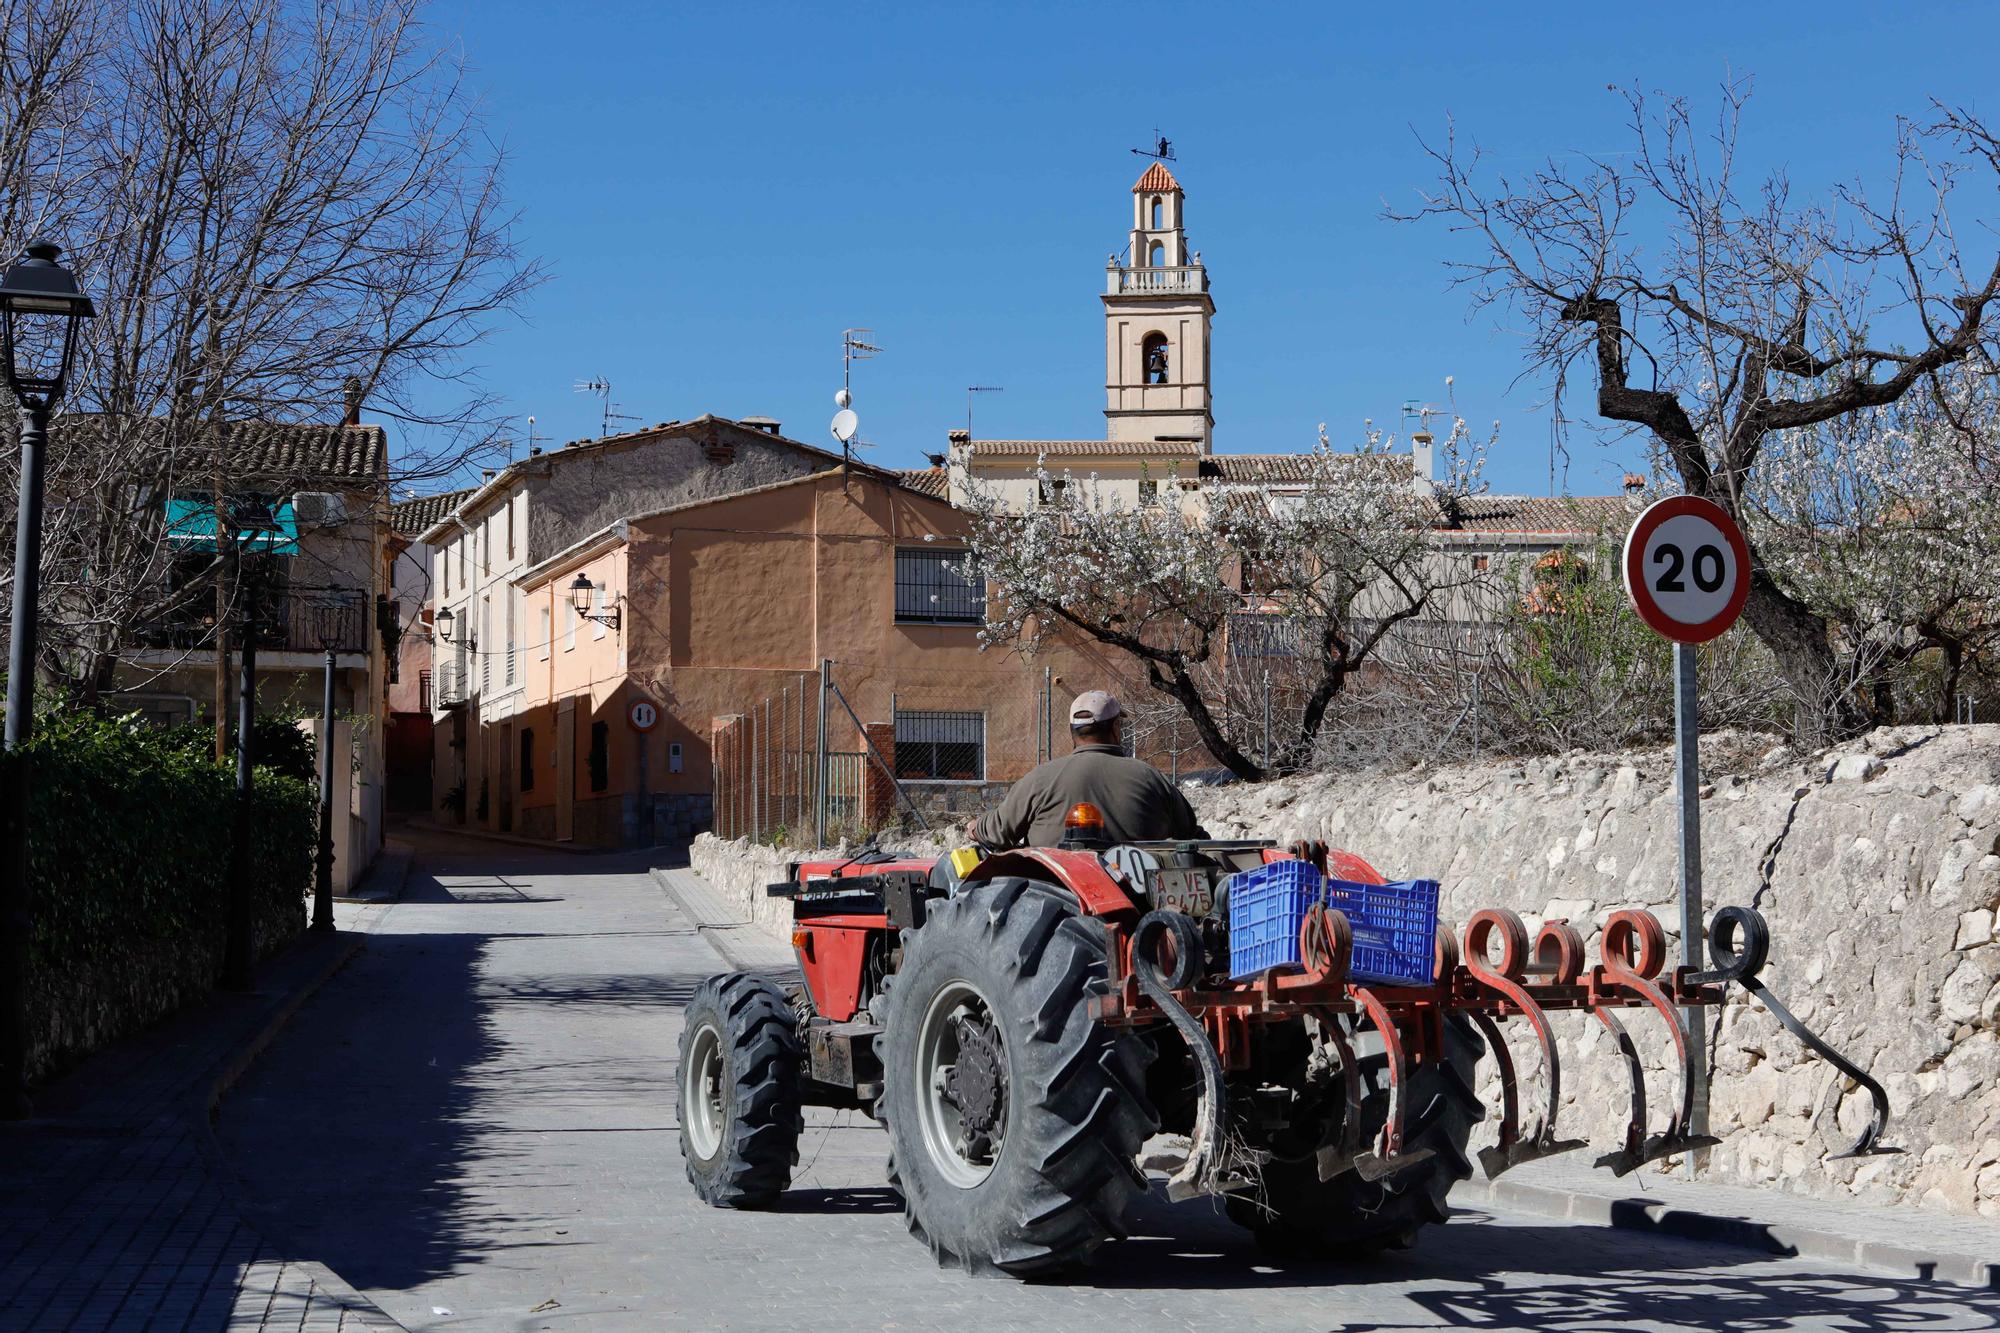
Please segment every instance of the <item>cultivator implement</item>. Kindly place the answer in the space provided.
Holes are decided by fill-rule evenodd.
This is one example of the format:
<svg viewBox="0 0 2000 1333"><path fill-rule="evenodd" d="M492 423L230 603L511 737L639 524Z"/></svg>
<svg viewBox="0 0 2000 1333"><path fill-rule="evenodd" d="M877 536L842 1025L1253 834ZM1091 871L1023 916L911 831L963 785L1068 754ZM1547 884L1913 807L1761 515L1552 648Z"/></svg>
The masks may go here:
<svg viewBox="0 0 2000 1333"><path fill-rule="evenodd" d="M1608 1030L1626 1066L1631 1104L1622 1144L1595 1161L1621 1177L1647 1163L1716 1145L1719 1140L1694 1126L1698 1069L1683 1014L1722 1004L1729 983L1741 984L1805 1045L1870 1094L1870 1123L1840 1158L1901 1151L1883 1144L1890 1107L1884 1087L1803 1025L1758 976L1768 957L1769 928L1754 908L1726 907L1714 914L1708 933L1711 968L1667 967L1667 936L1656 916L1642 910L1615 911L1605 923L1595 963L1587 961L1582 935L1565 920L1548 920L1531 938L1520 916L1505 908L1478 911L1459 936L1439 927L1430 984L1386 986L1358 981L1349 974L1354 931L1341 910L1315 903L1300 922L1297 971L1274 970L1236 984L1203 986L1194 973L1201 946L1192 920L1172 909L1149 911L1130 931L1108 919L1111 992L1097 1000L1099 1016L1113 1027L1171 1023L1194 1052L1201 1072L1203 1105L1187 1161L1169 1182L1175 1196L1229 1192L1244 1173L1241 1161L1225 1166L1226 1082L1246 1066L1256 1024L1305 1021L1330 1049L1341 1074L1346 1107L1338 1133L1315 1154L1322 1181L1351 1170L1367 1181L1381 1180L1425 1160L1430 1151L1405 1146L1412 1069L1439 1060L1448 1019L1462 1016L1483 1034L1500 1078L1501 1112L1497 1141L1478 1155L1489 1179L1523 1163L1584 1148L1586 1140L1558 1135L1562 1074L1553 1016L1583 1012ZM1663 1022L1672 1042L1679 1094L1662 1129L1651 1130L1644 1062L1622 1012L1649 1009ZM1387 1111L1372 1142L1361 1142L1362 1099L1354 1037L1367 1029L1379 1038L1387 1077ZM1541 1114L1524 1127L1520 1073L1504 1030L1513 1019L1525 1021L1543 1069Z"/></svg>

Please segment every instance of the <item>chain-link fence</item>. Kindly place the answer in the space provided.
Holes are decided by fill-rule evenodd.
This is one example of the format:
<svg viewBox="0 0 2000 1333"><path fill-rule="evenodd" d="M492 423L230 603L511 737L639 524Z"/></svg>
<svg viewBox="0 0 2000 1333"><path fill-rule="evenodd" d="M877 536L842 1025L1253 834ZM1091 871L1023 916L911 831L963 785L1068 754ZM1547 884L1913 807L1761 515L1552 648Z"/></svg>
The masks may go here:
<svg viewBox="0 0 2000 1333"><path fill-rule="evenodd" d="M885 830L918 831L957 827L1000 800L1011 783L1068 744L1056 697L1062 687L1051 669L1024 662L996 668L911 668L828 661L822 672L803 676L719 719L714 734L714 827L719 836L801 845L867 836Z"/></svg>

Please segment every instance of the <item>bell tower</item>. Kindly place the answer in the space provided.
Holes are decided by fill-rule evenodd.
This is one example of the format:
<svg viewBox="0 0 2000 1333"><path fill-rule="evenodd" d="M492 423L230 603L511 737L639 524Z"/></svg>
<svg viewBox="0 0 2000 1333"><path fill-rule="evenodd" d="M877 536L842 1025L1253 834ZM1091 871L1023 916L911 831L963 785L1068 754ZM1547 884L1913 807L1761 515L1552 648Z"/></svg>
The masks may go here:
<svg viewBox="0 0 2000 1333"><path fill-rule="evenodd" d="M1210 329L1214 308L1200 254L1189 250L1184 227L1184 192L1164 163L1155 161L1132 188L1133 220L1125 263L1114 253L1108 265L1104 302L1107 325L1107 439L1114 441L1166 440L1199 443L1206 454L1212 446L1213 423L1210 390Z"/></svg>

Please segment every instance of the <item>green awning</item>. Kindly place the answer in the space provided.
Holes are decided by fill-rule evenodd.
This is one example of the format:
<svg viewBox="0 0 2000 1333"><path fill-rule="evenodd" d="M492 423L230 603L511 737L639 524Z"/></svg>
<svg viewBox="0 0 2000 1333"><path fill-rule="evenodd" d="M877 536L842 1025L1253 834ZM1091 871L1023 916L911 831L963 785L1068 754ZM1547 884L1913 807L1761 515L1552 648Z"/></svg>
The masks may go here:
<svg viewBox="0 0 2000 1333"><path fill-rule="evenodd" d="M212 502L205 498L170 498L166 503L166 538L176 549L213 552L217 550L217 525ZM240 550L272 554L297 554L299 550L297 520L292 502L285 501L268 510L257 507L257 518L266 525L258 531L237 530L235 537ZM246 507L238 503L237 512L243 514Z"/></svg>

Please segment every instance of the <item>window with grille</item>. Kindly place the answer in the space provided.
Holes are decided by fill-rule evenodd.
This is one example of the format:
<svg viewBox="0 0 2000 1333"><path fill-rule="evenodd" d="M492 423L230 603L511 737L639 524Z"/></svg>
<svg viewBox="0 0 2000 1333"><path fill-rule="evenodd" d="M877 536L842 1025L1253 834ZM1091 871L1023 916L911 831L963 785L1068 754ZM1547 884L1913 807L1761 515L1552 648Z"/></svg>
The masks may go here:
<svg viewBox="0 0 2000 1333"><path fill-rule="evenodd" d="M895 552L896 597L896 620L906 622L952 624L981 624L984 618L985 579L976 570L968 574L969 553L961 550L900 549Z"/></svg>
<svg viewBox="0 0 2000 1333"><path fill-rule="evenodd" d="M897 777L911 779L983 781L985 777L985 714L973 711L944 711L910 712L898 711L894 717L894 758Z"/></svg>

